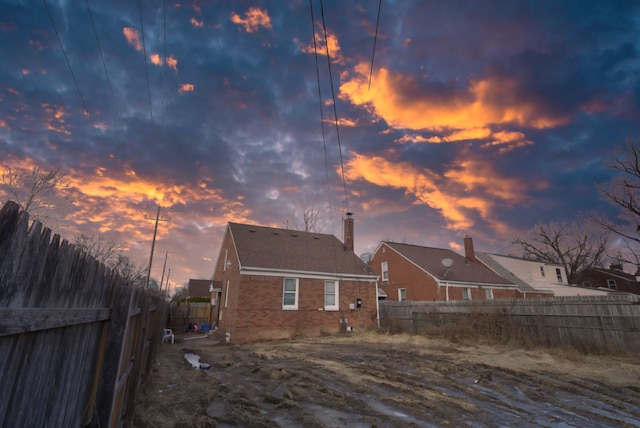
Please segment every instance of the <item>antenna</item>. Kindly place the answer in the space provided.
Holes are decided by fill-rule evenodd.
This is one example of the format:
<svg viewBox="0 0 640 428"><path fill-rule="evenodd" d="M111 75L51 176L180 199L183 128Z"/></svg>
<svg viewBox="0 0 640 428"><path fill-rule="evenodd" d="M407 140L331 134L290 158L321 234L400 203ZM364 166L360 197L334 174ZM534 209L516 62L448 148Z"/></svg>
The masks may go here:
<svg viewBox="0 0 640 428"><path fill-rule="evenodd" d="M443 276L446 278L448 273L449 273L450 268L453 264L453 259L449 258L445 258L441 260L441 264L446 267L446 270Z"/></svg>
<svg viewBox="0 0 640 428"><path fill-rule="evenodd" d="M367 264L370 262L373 257L373 254L370 252L366 252L362 254L361 253L360 258Z"/></svg>

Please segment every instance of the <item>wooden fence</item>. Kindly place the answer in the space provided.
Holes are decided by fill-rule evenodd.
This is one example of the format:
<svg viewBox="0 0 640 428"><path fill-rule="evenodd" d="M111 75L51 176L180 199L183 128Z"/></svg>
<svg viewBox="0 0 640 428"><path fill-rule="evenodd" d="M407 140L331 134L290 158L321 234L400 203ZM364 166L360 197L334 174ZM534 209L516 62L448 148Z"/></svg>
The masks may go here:
<svg viewBox="0 0 640 428"><path fill-rule="evenodd" d="M7 202L0 212L0 427L33 427L48 426L61 427L98 426L102 428L128 425L132 421L134 400L138 387L148 374L153 353L160 341L168 304L156 293L130 287L116 274L36 222L29 227L29 217L12 202Z"/></svg>
<svg viewBox="0 0 640 428"><path fill-rule="evenodd" d="M380 313L381 327L392 331L422 334L428 333L441 334L445 332L453 335L463 333L487 337L503 342L514 341L525 341L532 344L547 346L568 346L587 352L637 352L640 347L640 295L621 294L612 296L563 297L539 299L495 300L478 302L464 301L432 302L380 301Z"/></svg>

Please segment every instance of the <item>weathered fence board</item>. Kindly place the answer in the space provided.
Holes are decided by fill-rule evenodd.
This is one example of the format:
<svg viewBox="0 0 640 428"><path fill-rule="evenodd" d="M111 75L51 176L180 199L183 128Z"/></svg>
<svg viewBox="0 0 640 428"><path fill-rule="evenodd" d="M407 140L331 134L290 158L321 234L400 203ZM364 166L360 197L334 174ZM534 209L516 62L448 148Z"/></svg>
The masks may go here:
<svg viewBox="0 0 640 428"><path fill-rule="evenodd" d="M381 327L399 331L417 333L455 327L472 329L477 333L505 341L526 338L529 342L550 346L565 345L592 352L620 351L626 349L640 349L640 296L622 294L613 296L566 297L547 299L492 300L479 302L461 301L438 302L380 301Z"/></svg>
<svg viewBox="0 0 640 428"><path fill-rule="evenodd" d="M28 215L19 211L17 204L9 202L0 209L0 386L0 426L55 426L76 427L90 423L96 426L117 426L132 415L132 404L138 384L148 372L152 353L160 339L164 321L157 313L166 313L166 302L154 293L128 288L119 276L50 231L36 221L29 227ZM115 389L117 379L110 383L108 373L122 373L130 364L137 375L129 394L105 393L110 386ZM130 319L130 309L138 311L136 316L149 322L136 325L122 334L121 318ZM119 298L118 289L138 296L137 301L149 302L139 311L140 305L133 307ZM136 349L124 359L122 354L113 352L111 346L117 349ZM107 412L98 419L99 409ZM120 400L124 405L113 406ZM128 414L123 410L129 405Z"/></svg>

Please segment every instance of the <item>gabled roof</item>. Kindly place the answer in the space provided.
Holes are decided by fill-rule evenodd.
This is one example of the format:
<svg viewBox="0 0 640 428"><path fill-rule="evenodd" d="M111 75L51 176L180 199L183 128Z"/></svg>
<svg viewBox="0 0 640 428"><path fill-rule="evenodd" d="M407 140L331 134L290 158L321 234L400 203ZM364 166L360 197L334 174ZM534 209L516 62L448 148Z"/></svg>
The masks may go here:
<svg viewBox="0 0 640 428"><path fill-rule="evenodd" d="M210 287L212 283L212 280L196 279L189 279L187 292L189 297L208 297L210 294Z"/></svg>
<svg viewBox="0 0 640 428"><path fill-rule="evenodd" d="M235 223L230 222L228 226L242 269L260 269L282 271L293 271L310 273L366 276L373 281L377 278L368 268L366 264L352 251L345 248L344 244L333 235Z"/></svg>
<svg viewBox="0 0 640 428"><path fill-rule="evenodd" d="M514 285L514 283L500 276L484 266L478 263L473 262L451 250L419 246L385 241L383 243L422 269L441 281L461 282L481 284L504 285ZM442 264L442 260L447 258L453 261L452 265L448 268Z"/></svg>
<svg viewBox="0 0 640 428"><path fill-rule="evenodd" d="M534 292L547 293L552 294L552 292L539 291L532 287L524 281L510 271L492 257L492 254L479 252L475 252L475 257L483 263L492 270L503 277L508 279L517 285L517 287L520 291L527 292Z"/></svg>
<svg viewBox="0 0 640 428"><path fill-rule="evenodd" d="M590 270L609 275L614 276L627 281L631 283L635 283L638 282L635 275L628 273L618 269L594 268L584 269L583 273L587 272Z"/></svg>

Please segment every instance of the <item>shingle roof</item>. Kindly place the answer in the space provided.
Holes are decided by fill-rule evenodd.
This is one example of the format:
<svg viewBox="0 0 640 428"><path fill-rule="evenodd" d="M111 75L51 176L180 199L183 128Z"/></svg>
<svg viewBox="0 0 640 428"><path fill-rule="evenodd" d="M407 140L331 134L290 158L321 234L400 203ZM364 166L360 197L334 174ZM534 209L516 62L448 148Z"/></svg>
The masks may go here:
<svg viewBox="0 0 640 428"><path fill-rule="evenodd" d="M212 280L196 279L189 279L188 286L188 297L201 297L203 296L208 297L210 294L209 289L212 283Z"/></svg>
<svg viewBox="0 0 640 428"><path fill-rule="evenodd" d="M516 284L517 288L521 291L528 292L535 292L539 290L537 290L515 275L506 268L492 257L490 253L475 252L475 257L490 268L500 275L506 278L509 278L509 280Z"/></svg>
<svg viewBox="0 0 640 428"><path fill-rule="evenodd" d="M347 250L342 242L332 235L235 223L229 223L228 226L240 261L240 265L244 268L256 268L306 272L357 275L369 275L375 278L366 265L353 251Z"/></svg>
<svg viewBox="0 0 640 428"><path fill-rule="evenodd" d="M471 262L465 257L449 249L442 249L390 242L383 242L388 246L414 263L422 269L428 272L439 280L444 281L467 282L471 283L486 284L514 285L514 283L502 277L478 263ZM442 264L442 259L450 258L453 262L449 269Z"/></svg>

